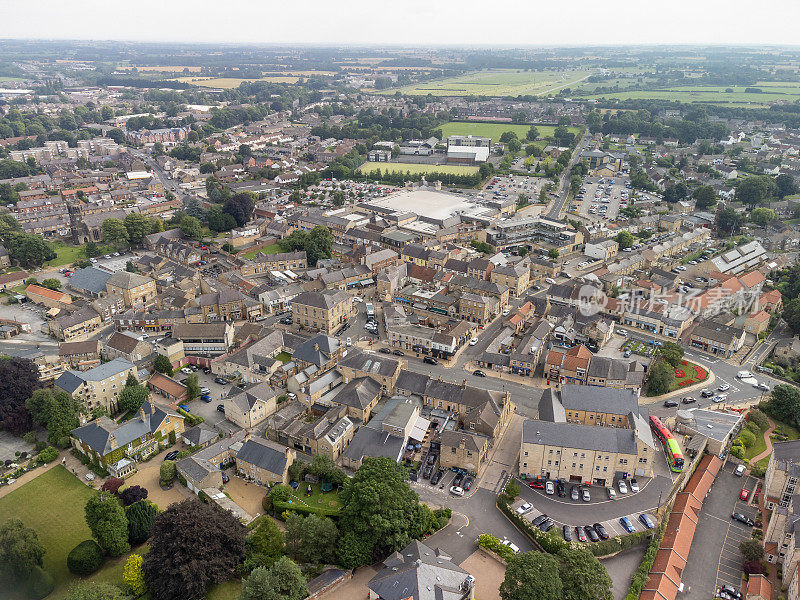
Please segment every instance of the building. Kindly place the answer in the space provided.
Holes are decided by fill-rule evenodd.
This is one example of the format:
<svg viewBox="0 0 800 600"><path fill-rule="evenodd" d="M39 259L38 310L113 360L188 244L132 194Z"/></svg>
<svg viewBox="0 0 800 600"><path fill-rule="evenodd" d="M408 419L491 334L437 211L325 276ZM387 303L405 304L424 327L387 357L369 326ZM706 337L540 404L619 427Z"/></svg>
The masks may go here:
<svg viewBox="0 0 800 600"><path fill-rule="evenodd" d="M225 418L243 429L248 429L254 427L263 421L276 410L278 393L265 383L259 383L244 389L237 387L232 387L224 401L225 413Z"/></svg>
<svg viewBox="0 0 800 600"><path fill-rule="evenodd" d="M26 287L25 292L26 296L31 302L51 308L61 308L72 303L71 295L65 293L49 289L35 284L31 284Z"/></svg>
<svg viewBox="0 0 800 600"><path fill-rule="evenodd" d="M443 430L438 434L436 441L439 445L439 455L440 467L444 469L462 469L473 474L481 472L488 457L488 452L490 445L491 437L474 434L467 431Z"/></svg>
<svg viewBox="0 0 800 600"><path fill-rule="evenodd" d="M583 344L578 344L568 349L556 347L550 349L545 360L544 371L544 376L547 380L548 385L553 384L577 383L586 384L588 379L589 365L593 355Z"/></svg>
<svg viewBox="0 0 800 600"><path fill-rule="evenodd" d="M511 297L523 297L527 291L530 284L530 269L527 262L521 261L516 263L503 266L497 266L492 269L490 273L490 280L499 285L507 287Z"/></svg>
<svg viewBox="0 0 800 600"><path fill-rule="evenodd" d="M179 414L148 400L131 419L118 423L105 415L72 431L71 438L73 447L92 462L106 468L112 476L120 477L132 474L135 470L135 461L144 460L168 444L171 432L178 437L184 432L184 417Z"/></svg>
<svg viewBox="0 0 800 600"><path fill-rule="evenodd" d="M164 398L171 404L177 404L185 401L188 397L187 387L169 376L159 373L154 373L147 383L147 387L154 393Z"/></svg>
<svg viewBox="0 0 800 600"><path fill-rule="evenodd" d="M767 250L757 241L752 241L727 251L720 255L702 263L698 267L699 269L709 273L716 270L722 273L735 275L749 270L758 265L767 258Z"/></svg>
<svg viewBox="0 0 800 600"><path fill-rule="evenodd" d="M56 379L55 386L65 391L82 404L86 412L90 413L96 409L104 409L108 415L117 412L117 401L129 375L136 376L136 369L134 365L126 360L118 358L85 371L66 371Z"/></svg>
<svg viewBox="0 0 800 600"><path fill-rule="evenodd" d="M183 342L185 353L197 355L220 355L229 351L233 344L235 330L232 324L228 322L216 322L214 323L176 323L172 328L172 338Z"/></svg>
<svg viewBox="0 0 800 600"><path fill-rule="evenodd" d="M453 563L450 558L440 550L433 550L416 539L401 551L390 554L381 564L381 568L367 584L370 600L474 600L474 577Z"/></svg>
<svg viewBox="0 0 800 600"><path fill-rule="evenodd" d="M109 360L116 358L122 358L131 362L139 361L151 355L153 351L152 345L135 334L128 332L114 332L103 346L102 355L104 359Z"/></svg>
<svg viewBox="0 0 800 600"><path fill-rule="evenodd" d="M328 290L321 292L304 292L295 297L292 303L293 320L295 325L315 330L328 335L332 335L341 328L353 311L352 296L342 291L335 291Z"/></svg>
<svg viewBox="0 0 800 600"><path fill-rule="evenodd" d="M744 412L740 413L733 411L699 409L678 410L675 420L675 431L688 436L702 435L707 439L707 451L716 455L722 455L729 450L732 440L736 438L744 425Z"/></svg>
<svg viewBox="0 0 800 600"><path fill-rule="evenodd" d="M692 347L700 349L708 353L726 358L730 358L743 347L746 334L745 329L725 325L709 320L702 320L697 323L690 333L690 342Z"/></svg>
<svg viewBox="0 0 800 600"><path fill-rule="evenodd" d="M77 340L99 329L103 323L100 316L92 307L85 307L77 311L58 316L47 323L51 334L59 340L66 342Z"/></svg>
<svg viewBox="0 0 800 600"><path fill-rule="evenodd" d="M319 454L326 455L336 462L352 440L359 423L347 416L348 406L332 406L322 412L323 407L316 406L308 407L296 401L285 402L267 420L266 437L284 445L313 456Z"/></svg>
<svg viewBox="0 0 800 600"><path fill-rule="evenodd" d="M155 302L157 291L155 281L149 277L125 271L118 271L111 276L106 283L106 290L108 294L114 294L123 297L124 305L129 308L141 309L151 305Z"/></svg>
<svg viewBox="0 0 800 600"><path fill-rule="evenodd" d="M455 135L447 138L446 145L447 161L453 163L472 164L484 162L488 160L491 150L491 138L467 135L469 136Z"/></svg>
<svg viewBox="0 0 800 600"><path fill-rule="evenodd" d="M584 247L584 253L589 257L605 261L614 259L618 255L619 245L615 240L611 239L593 243L586 243Z"/></svg>
<svg viewBox="0 0 800 600"><path fill-rule="evenodd" d="M288 469L296 458L296 452L291 448L285 447L265 439L253 438L246 438L241 447L236 453L236 467L237 473L260 485L272 485L277 483L288 484L289 480Z"/></svg>

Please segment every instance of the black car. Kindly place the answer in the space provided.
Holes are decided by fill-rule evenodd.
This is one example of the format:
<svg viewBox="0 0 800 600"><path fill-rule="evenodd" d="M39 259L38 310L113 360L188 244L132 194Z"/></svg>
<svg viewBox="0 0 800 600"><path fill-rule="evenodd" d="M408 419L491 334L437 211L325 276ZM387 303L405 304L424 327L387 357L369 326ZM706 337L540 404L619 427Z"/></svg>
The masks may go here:
<svg viewBox="0 0 800 600"><path fill-rule="evenodd" d="M427 459L427 463L428 465L432 465L436 463L437 458L438 454L432 452L430 454L429 452Z"/></svg>
<svg viewBox="0 0 800 600"><path fill-rule="evenodd" d="M603 525L599 523L594 523L593 527L599 537L604 540L609 539L609 535L603 526Z"/></svg>
<svg viewBox="0 0 800 600"><path fill-rule="evenodd" d="M424 467L422 475L424 479L427 479L431 477L433 470L433 465L429 464L428 464Z"/></svg>
<svg viewBox="0 0 800 600"><path fill-rule="evenodd" d="M222 472L222 479L223 483L228 483L230 479L228 475L226 473Z"/></svg>
<svg viewBox="0 0 800 600"><path fill-rule="evenodd" d="M676 401L672 400L665 400L663 404L663 406L669 408L676 407L680 404Z"/></svg>
<svg viewBox="0 0 800 600"><path fill-rule="evenodd" d="M547 520L540 524L539 529L544 532L546 532L550 530L554 526L554 522L553 520L548 518Z"/></svg>
<svg viewBox="0 0 800 600"><path fill-rule="evenodd" d="M742 600L742 593L736 590L733 586L727 584L723 584L719 589L718 594L721 598L729 598L735 600Z"/></svg>
<svg viewBox="0 0 800 600"><path fill-rule="evenodd" d="M211 374L211 369L209 368L204 368L203 371L205 375Z"/></svg>
<svg viewBox="0 0 800 600"><path fill-rule="evenodd" d="M425 356L423 360L424 363L433 365L437 365L439 364L436 358Z"/></svg>
<svg viewBox="0 0 800 600"><path fill-rule="evenodd" d="M411 481L418 481L418 474L417 470L411 470L409 474L409 479L410 477Z"/></svg>
<svg viewBox="0 0 800 600"><path fill-rule="evenodd" d="M388 348L383 347L379 349L379 352L385 354L392 354L392 351Z"/></svg>
<svg viewBox="0 0 800 600"><path fill-rule="evenodd" d="M557 495L561 497L565 497L566 495L566 487L565 482L561 480L557 480L556 483L556 489Z"/></svg>
<svg viewBox="0 0 800 600"><path fill-rule="evenodd" d="M479 370L475 370L473 373L474 376L481 377L486 377L486 375L483 371Z"/></svg>
<svg viewBox="0 0 800 600"><path fill-rule="evenodd" d="M595 529L591 526L588 525L584 527L585 533L591 542L598 542L600 538L599 537Z"/></svg>
<svg viewBox="0 0 800 600"><path fill-rule="evenodd" d="M474 480L472 477L466 477L463 482L462 486L461 486L465 491L469 491Z"/></svg>
<svg viewBox="0 0 800 600"><path fill-rule="evenodd" d="M292 325L293 323L293 319L288 317L283 317L285 318L281 318L279 321L280 324L288 325Z"/></svg>
<svg viewBox="0 0 800 600"><path fill-rule="evenodd" d="M698 401L694 398L690 397L685 397L680 401L684 404L688 404L695 403Z"/></svg>
<svg viewBox="0 0 800 600"><path fill-rule="evenodd" d="M165 455L163 460L168 460L175 461L178 455L178 451L170 451Z"/></svg>
<svg viewBox="0 0 800 600"><path fill-rule="evenodd" d="M225 411L224 404L218 404L216 410L219 412L224 413Z"/></svg>
<svg viewBox="0 0 800 600"><path fill-rule="evenodd" d="M404 356L404 352L400 350L396 349L392 351L392 355L393 354L397 356Z"/></svg>
<svg viewBox="0 0 800 600"><path fill-rule="evenodd" d="M541 524L548 520L550 518L545 514L543 514L536 517L536 518L531 521L531 525L538 528Z"/></svg>
<svg viewBox="0 0 800 600"><path fill-rule="evenodd" d="M457 473L454 479L453 478L452 486L455 487L460 487L461 484L464 478L464 474L462 473Z"/></svg>
<svg viewBox="0 0 800 600"><path fill-rule="evenodd" d="M441 478L443 474L443 470L438 470L431 476L430 483L434 485L438 484L438 483Z"/></svg>
<svg viewBox="0 0 800 600"><path fill-rule="evenodd" d="M220 377L216 377L214 380L214 382L220 385L227 385L229 382L225 379Z"/></svg>
<svg viewBox="0 0 800 600"><path fill-rule="evenodd" d="M563 539L567 542L571 542L572 540L572 531L570 526L566 525L564 525L562 529L562 531Z"/></svg>
<svg viewBox="0 0 800 600"><path fill-rule="evenodd" d="M731 514L731 518L741 523L751 527L754 526L754 521L750 518L740 513L735 512Z"/></svg>
<svg viewBox="0 0 800 600"><path fill-rule="evenodd" d="M706 389L701 391L701 397L705 398L712 397L714 396L714 392L710 390Z"/></svg>

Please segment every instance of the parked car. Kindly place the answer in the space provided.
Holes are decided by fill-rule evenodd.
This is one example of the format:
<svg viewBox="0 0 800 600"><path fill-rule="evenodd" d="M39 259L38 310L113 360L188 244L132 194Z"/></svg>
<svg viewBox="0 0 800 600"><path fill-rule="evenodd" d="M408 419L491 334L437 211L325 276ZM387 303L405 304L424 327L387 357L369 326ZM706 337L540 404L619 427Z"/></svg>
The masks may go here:
<svg viewBox="0 0 800 600"><path fill-rule="evenodd" d="M641 513L638 518L641 523L648 529L655 529L655 522L649 515L645 513Z"/></svg>
<svg viewBox="0 0 800 600"><path fill-rule="evenodd" d="M590 492L589 492L588 488L583 488L582 491L582 500L585 502L590 502L591 500Z"/></svg>
<svg viewBox="0 0 800 600"><path fill-rule="evenodd" d="M572 532L570 526L566 525L564 525L562 529L562 533L563 539L567 542L571 542L572 540Z"/></svg>
<svg viewBox="0 0 800 600"><path fill-rule="evenodd" d="M629 480L629 485L631 492L636 493L637 493L641 490L640 489L637 478L633 478Z"/></svg>
<svg viewBox="0 0 800 600"><path fill-rule="evenodd" d="M409 472L409 479L412 481L418 481L418 472L415 468Z"/></svg>
<svg viewBox="0 0 800 600"><path fill-rule="evenodd" d="M534 507L529 503L526 502L516 509L516 513L520 515L523 515L530 511Z"/></svg>
<svg viewBox="0 0 800 600"><path fill-rule="evenodd" d="M728 584L724 584L719 588L719 592L725 595L733 600L742 600L742 593L738 591L732 586Z"/></svg>
<svg viewBox="0 0 800 600"><path fill-rule="evenodd" d="M452 495L460 497L464 495L464 490L460 487L456 486L452 486L449 491Z"/></svg>
<svg viewBox="0 0 800 600"><path fill-rule="evenodd" d="M746 370L744 370L738 372L736 377L740 379L750 378L754 376L753 375L752 373Z"/></svg>
<svg viewBox="0 0 800 600"><path fill-rule="evenodd" d="M746 469L746 468L743 464L739 464L736 468L734 472L735 476L742 477Z"/></svg>
<svg viewBox="0 0 800 600"><path fill-rule="evenodd" d="M224 404L218 404L216 408L217 411L223 413L225 412Z"/></svg>
<svg viewBox="0 0 800 600"><path fill-rule="evenodd" d="M770 389L769 385L764 382L759 382L755 387L763 391L770 391Z"/></svg>
<svg viewBox="0 0 800 600"><path fill-rule="evenodd" d="M576 539L580 542L586 542L587 538L583 527L577 526L574 528Z"/></svg>
<svg viewBox="0 0 800 600"><path fill-rule="evenodd" d="M539 529L544 532L548 532L554 525L554 521L553 520L548 518L549 519L545 520L541 525L540 523Z"/></svg>
<svg viewBox="0 0 800 600"><path fill-rule="evenodd" d="M546 483L544 479L537 478L529 483L529 487L533 488L534 489L544 489Z"/></svg>
<svg viewBox="0 0 800 600"><path fill-rule="evenodd" d="M390 354L392 353L391 349L384 347L383 347L379 349L379 352L385 354Z"/></svg>
<svg viewBox="0 0 800 600"><path fill-rule="evenodd" d="M754 521L750 518L740 513L735 512L731 514L731 518L741 523L751 527L754 525Z"/></svg>
<svg viewBox="0 0 800 600"><path fill-rule="evenodd" d="M588 525L583 528L587 536L591 542L598 542L600 538L599 537L595 529L592 526Z"/></svg>
<svg viewBox="0 0 800 600"><path fill-rule="evenodd" d="M439 364L437 359L432 357L426 356L423 360L424 363L433 365L437 365Z"/></svg>
<svg viewBox="0 0 800 600"><path fill-rule="evenodd" d="M682 400L683 405L684 404L688 404L695 403L698 401L694 398L690 397L684 397Z"/></svg>
<svg viewBox="0 0 800 600"><path fill-rule="evenodd" d="M438 484L438 483L441 478L443 474L443 470L437 470L431 477L430 483L434 485Z"/></svg>
<svg viewBox="0 0 800 600"><path fill-rule="evenodd" d="M520 552L520 548L509 540L506 539L502 541L503 545L508 547L516 554Z"/></svg>
<svg viewBox="0 0 800 600"><path fill-rule="evenodd" d="M469 476L464 479L462 486L463 487L465 491L469 491L471 487L474 480L471 476Z"/></svg>
<svg viewBox="0 0 800 600"><path fill-rule="evenodd" d="M619 519L620 524L622 525L626 532L631 533L635 532L635 528L632 523L628 517L623 517Z"/></svg>
<svg viewBox="0 0 800 600"><path fill-rule="evenodd" d="M188 413L191 412L187 404L179 404L178 407L184 411Z"/></svg>
<svg viewBox="0 0 800 600"><path fill-rule="evenodd" d="M188 375L192 373L192 371L190 368L186 367L183 367L179 370L183 373Z"/></svg>
<svg viewBox="0 0 800 600"><path fill-rule="evenodd" d="M723 382L717 387L718 391L727 391L730 387L731 386L727 383Z"/></svg>
<svg viewBox="0 0 800 600"><path fill-rule="evenodd" d="M579 490L578 486L572 486L570 492L570 494L571 500L575 501L579 500Z"/></svg>
<svg viewBox="0 0 800 600"><path fill-rule="evenodd" d="M565 497L566 495L566 486L564 481L560 479L556 481L556 492L559 497Z"/></svg>
<svg viewBox="0 0 800 600"><path fill-rule="evenodd" d="M601 523L596 523L592 526L597 533L599 537L603 540L609 539L609 535Z"/></svg>
<svg viewBox="0 0 800 600"><path fill-rule="evenodd" d="M624 495L628 493L628 489L626 484L624 480L619 480L618 483L618 488L620 493Z"/></svg>
<svg viewBox="0 0 800 600"><path fill-rule="evenodd" d="M165 455L163 460L169 460L174 461L177 459L179 452L177 451L170 451Z"/></svg>
<svg viewBox="0 0 800 600"><path fill-rule="evenodd" d="M607 494L609 499L612 500L616 499L616 492L613 487L608 487L606 488Z"/></svg>
<svg viewBox="0 0 800 600"><path fill-rule="evenodd" d="M479 370L475 370L473 373L474 376L481 377L486 377L486 375L483 371Z"/></svg>
<svg viewBox="0 0 800 600"><path fill-rule="evenodd" d="M478 338L473 338L469 341L469 345L471 346L475 346L478 342Z"/></svg>
<svg viewBox="0 0 800 600"><path fill-rule="evenodd" d="M749 497L750 491L746 488L742 488L739 495L739 499L743 501L747 501Z"/></svg>
<svg viewBox="0 0 800 600"><path fill-rule="evenodd" d="M546 514L541 514L535 518L531 521L531 525L537 528L549 518Z"/></svg>
<svg viewBox="0 0 800 600"><path fill-rule="evenodd" d="M230 479L228 475L226 473L222 472L221 474L223 483L228 483Z"/></svg>
<svg viewBox="0 0 800 600"><path fill-rule="evenodd" d="M221 377L216 377L214 380L214 382L220 385L227 385L229 382L225 379Z"/></svg>
<svg viewBox="0 0 800 600"><path fill-rule="evenodd" d="M680 404L676 401L672 400L665 400L663 404L663 406L669 408L676 407Z"/></svg>
<svg viewBox="0 0 800 600"><path fill-rule="evenodd" d="M429 464L426 464L424 468L422 474L422 475L424 479L428 479L431 477L433 470L433 465Z"/></svg>
<svg viewBox="0 0 800 600"><path fill-rule="evenodd" d="M462 473L457 473L452 483L453 486L460 486L464 478L464 474Z"/></svg>
<svg viewBox="0 0 800 600"><path fill-rule="evenodd" d="M392 354L398 356L405 356L404 352L398 349L396 349L392 351Z"/></svg>
<svg viewBox="0 0 800 600"><path fill-rule="evenodd" d="M210 403L212 400L211 396L207 394L202 394L200 397L201 400L206 403Z"/></svg>
<svg viewBox="0 0 800 600"><path fill-rule="evenodd" d="M547 495L553 495L555 492L555 487L552 481L547 481L545 485L545 490Z"/></svg>

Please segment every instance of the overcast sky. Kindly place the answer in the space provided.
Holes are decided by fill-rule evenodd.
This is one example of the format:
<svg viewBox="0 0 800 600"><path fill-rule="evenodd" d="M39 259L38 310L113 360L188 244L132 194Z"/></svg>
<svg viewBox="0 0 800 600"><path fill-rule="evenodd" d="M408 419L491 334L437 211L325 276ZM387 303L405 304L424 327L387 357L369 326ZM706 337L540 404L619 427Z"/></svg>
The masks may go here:
<svg viewBox="0 0 800 600"><path fill-rule="evenodd" d="M638 44L799 44L800 0L505 0L280 0L137 0L133 2L114 0L0 0L0 38L99 39L187 42L365 44L452 45L476 47L496 45L615 45Z"/></svg>

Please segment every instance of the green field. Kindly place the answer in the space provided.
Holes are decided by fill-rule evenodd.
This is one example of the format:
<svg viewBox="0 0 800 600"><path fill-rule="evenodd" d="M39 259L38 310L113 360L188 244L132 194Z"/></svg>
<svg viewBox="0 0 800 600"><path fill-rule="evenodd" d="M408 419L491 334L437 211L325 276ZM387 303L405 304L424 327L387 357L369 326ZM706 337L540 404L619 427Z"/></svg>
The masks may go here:
<svg viewBox="0 0 800 600"><path fill-rule="evenodd" d="M293 490L287 502L274 503L276 507L290 509L293 507L299 507L309 509L325 515L337 515L342 507L338 497L338 492L336 489L323 493L320 489L320 483L313 484L301 483L297 490ZM312 492L310 496L306 496L306 487L311 484Z"/></svg>
<svg viewBox="0 0 800 600"><path fill-rule="evenodd" d="M67 245L62 242L55 242L51 244L57 255L55 259L46 262L44 266L62 266L71 264L86 257L83 246L71 246Z"/></svg>
<svg viewBox="0 0 800 600"><path fill-rule="evenodd" d="M494 143L499 142L500 137L504 132L512 131L516 133L520 140L525 140L531 125L523 124L500 123L460 122L450 121L441 126L442 134L444 138L454 135L469 135L486 137L490 137ZM535 125L539 132L540 137L545 138L552 138L556 126L548 125ZM581 129L577 127L569 127L568 130L578 135Z"/></svg>
<svg viewBox="0 0 800 600"><path fill-rule="evenodd" d="M398 163L372 162L365 162L356 170L368 173L378 169L384 172L404 173L408 172L415 174L441 173L455 175L471 175L478 172L478 167L472 166L450 165L437 165Z"/></svg>
<svg viewBox="0 0 800 600"><path fill-rule="evenodd" d="M675 100L688 103L713 103L737 105L767 104L782 100L791 102L800 99L800 84L793 82L765 82L752 86L747 86L762 89L761 93L745 92L745 86L698 86L674 87L651 90L634 90L588 96L587 97L625 100L630 99L644 99Z"/></svg>
<svg viewBox="0 0 800 600"><path fill-rule="evenodd" d="M66 558L71 549L80 542L91 538L91 533L85 521L84 506L94 491L79 480L63 466L59 465L52 468L0 499L0 523L12 517L19 517L26 526L33 528L46 549L44 560L44 568L55 580L56 588L49 598L62 598L68 584L73 578L66 567ZM24 597L21 593L10 597Z"/></svg>
<svg viewBox="0 0 800 600"><path fill-rule="evenodd" d="M418 83L398 88L402 93L410 95L461 96L473 95L494 96L544 95L557 93L560 89L574 86L587 78L592 73L584 70L544 71L530 71L511 69L489 69L444 79ZM394 94L397 88L381 92L388 94Z"/></svg>
<svg viewBox="0 0 800 600"><path fill-rule="evenodd" d="M257 254L262 253L267 255L277 253L281 251L278 244L271 244L260 249L248 252L240 256L246 259L250 259L254 258Z"/></svg>

